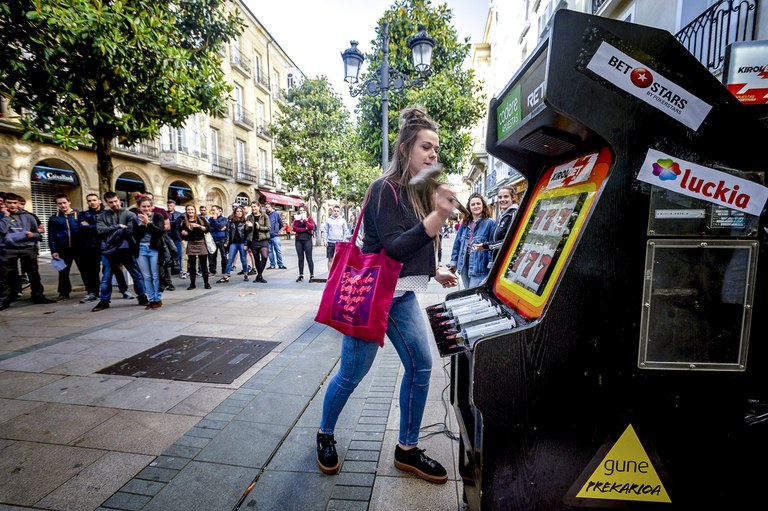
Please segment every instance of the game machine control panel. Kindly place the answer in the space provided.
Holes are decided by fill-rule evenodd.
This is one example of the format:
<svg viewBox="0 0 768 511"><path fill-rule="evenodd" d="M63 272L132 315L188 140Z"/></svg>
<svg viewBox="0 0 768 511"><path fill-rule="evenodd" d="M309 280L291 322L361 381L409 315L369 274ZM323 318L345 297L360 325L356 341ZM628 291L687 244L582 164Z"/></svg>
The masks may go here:
<svg viewBox="0 0 768 511"><path fill-rule="evenodd" d="M541 316L545 306L554 289L607 176L611 161L610 150L604 148L552 166L544 172L540 181L530 193L532 198L518 215L522 220L518 221L516 230L499 261L497 278L493 282L492 292L487 293L479 289L428 308L427 313L440 354L444 356L471 350L477 341L527 324Z"/></svg>
<svg viewBox="0 0 768 511"><path fill-rule="evenodd" d="M447 294L445 301L425 308L440 356L450 357L450 397L460 431L458 466L467 510L482 510L747 509L762 505L762 475L748 467L759 466L768 455L768 334L768 222L765 147L768 127L666 31L562 9L556 12L550 32L490 104L486 146L490 154L518 170L528 181L525 197L483 285Z"/></svg>

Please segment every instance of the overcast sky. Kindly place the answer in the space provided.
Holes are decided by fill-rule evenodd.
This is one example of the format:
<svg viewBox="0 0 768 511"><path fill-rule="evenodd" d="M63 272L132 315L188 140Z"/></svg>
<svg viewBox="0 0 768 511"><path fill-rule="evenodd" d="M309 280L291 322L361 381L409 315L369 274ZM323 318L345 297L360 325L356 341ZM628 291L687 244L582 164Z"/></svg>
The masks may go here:
<svg viewBox="0 0 768 511"><path fill-rule="evenodd" d="M359 47L365 54L371 50L370 42L375 36L376 22L393 2L389 0L244 0L248 7L305 75L311 77L322 75L327 76L337 92L343 96L350 113L357 99L350 98L347 85L343 80L343 65L340 53L348 48L352 39L359 41ZM432 0L434 5L446 3L453 12L452 23L461 37L469 37L472 44L482 41L490 0Z"/></svg>

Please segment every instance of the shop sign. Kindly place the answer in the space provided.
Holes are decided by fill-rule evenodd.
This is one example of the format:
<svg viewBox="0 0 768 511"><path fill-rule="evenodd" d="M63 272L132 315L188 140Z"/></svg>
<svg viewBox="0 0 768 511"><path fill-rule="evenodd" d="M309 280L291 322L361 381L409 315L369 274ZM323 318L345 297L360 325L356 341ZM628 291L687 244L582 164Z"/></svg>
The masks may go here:
<svg viewBox="0 0 768 511"><path fill-rule="evenodd" d="M57 169L50 167L35 166L32 175L32 181L40 182L61 183L73 186L79 186L79 181L76 174L72 171L61 169Z"/></svg>

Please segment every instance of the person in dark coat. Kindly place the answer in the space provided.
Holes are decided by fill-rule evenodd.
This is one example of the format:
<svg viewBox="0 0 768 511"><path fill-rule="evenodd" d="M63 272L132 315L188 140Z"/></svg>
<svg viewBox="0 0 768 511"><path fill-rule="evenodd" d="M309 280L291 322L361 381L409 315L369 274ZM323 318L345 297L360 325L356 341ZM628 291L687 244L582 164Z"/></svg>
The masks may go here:
<svg viewBox="0 0 768 511"><path fill-rule="evenodd" d="M0 282L4 283L0 289L0 310L8 308L11 302L18 294L20 287L19 276L17 269L20 262L22 272L26 274L30 283L31 293L30 302L38 304L53 303L44 294L44 289L40 276L38 264L38 245L40 238L40 226L36 217L20 208L20 196L10 193L5 196L5 208L0 219Z"/></svg>
<svg viewBox="0 0 768 511"><path fill-rule="evenodd" d="M72 208L69 200L66 194L56 193L55 198L57 212L48 219L48 234L51 257L55 260L61 261L63 265L58 272L58 295L54 301L60 301L69 299L72 288L70 277L70 273L73 263L76 264L84 285L88 290L89 284L86 280L88 273L84 270L81 262L82 240L81 223L79 219L80 212ZM91 287L89 293L94 292L93 283L90 281Z"/></svg>

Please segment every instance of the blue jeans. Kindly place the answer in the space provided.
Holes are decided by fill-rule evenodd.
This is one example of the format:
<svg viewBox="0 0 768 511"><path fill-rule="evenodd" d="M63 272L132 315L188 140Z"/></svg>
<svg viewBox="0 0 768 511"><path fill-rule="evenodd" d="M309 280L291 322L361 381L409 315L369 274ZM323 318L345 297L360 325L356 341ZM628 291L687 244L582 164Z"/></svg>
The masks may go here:
<svg viewBox="0 0 768 511"><path fill-rule="evenodd" d="M238 253L240 254L240 260L242 265L243 271L247 272L247 260L245 247L245 243L230 243L227 264L224 273L225 276L228 276L231 270L233 261L234 261Z"/></svg>
<svg viewBox="0 0 768 511"><path fill-rule="evenodd" d="M109 257L105 256L102 258L103 272L100 289L100 300L109 302L111 300L112 288L112 279L113 271L120 271L118 267L121 263L131 276L134 282L134 289L138 297L145 294L142 275L137 265L135 257L129 252L121 252L117 254Z"/></svg>
<svg viewBox="0 0 768 511"><path fill-rule="evenodd" d="M387 336L397 352L405 369L401 385L399 398L400 408L400 429L398 441L403 446L418 446L419 432L427 398L432 365L432 360L426 323L414 292L408 291L403 296L394 298L388 319ZM379 347L377 343L363 340L345 335L342 339L341 357L339 370L329 382L324 399L320 431L327 434L333 434L338 417L356 387L369 371Z"/></svg>
<svg viewBox="0 0 768 511"><path fill-rule="evenodd" d="M179 270L180 272L182 267L183 268L182 264L183 256L182 246L182 242L179 238L179 240L174 239L172 240L176 248L178 261Z"/></svg>
<svg viewBox="0 0 768 511"><path fill-rule="evenodd" d="M159 290L160 284L159 254L158 250L150 248L149 245L141 244L139 250L138 264L142 274L144 288L150 302L159 302L162 298L162 294Z"/></svg>
<svg viewBox="0 0 768 511"><path fill-rule="evenodd" d="M468 274L468 264L465 264L462 269L460 276L462 280L462 283L465 289L477 287L485 281L488 276L488 274L479 275L470 277Z"/></svg>
<svg viewBox="0 0 768 511"><path fill-rule="evenodd" d="M275 261L276 256L278 267L284 266L282 254L281 243L279 236L269 238L269 260L270 266L276 266Z"/></svg>

